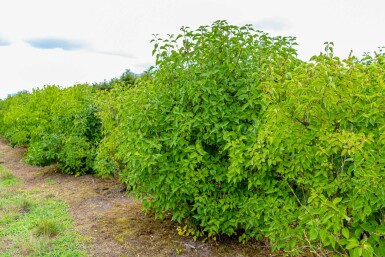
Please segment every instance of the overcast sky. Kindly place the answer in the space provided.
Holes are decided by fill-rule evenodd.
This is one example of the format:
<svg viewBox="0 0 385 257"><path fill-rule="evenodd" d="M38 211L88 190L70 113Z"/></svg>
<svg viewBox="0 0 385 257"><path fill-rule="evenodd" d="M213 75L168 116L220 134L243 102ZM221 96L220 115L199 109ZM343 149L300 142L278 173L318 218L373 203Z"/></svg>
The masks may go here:
<svg viewBox="0 0 385 257"><path fill-rule="evenodd" d="M268 1L248 0L135 0L0 0L0 99L9 94L49 84L68 86L78 83L101 81L118 76L127 69L137 73L142 72L153 64L154 59L151 55L152 46L150 42L153 34L177 34L181 26L196 28L201 25L211 25L216 19L226 20L235 25L253 24L257 28L273 35L292 36L297 37L299 57L306 60L323 50L323 42L334 41L336 54L341 57L346 57L351 50L359 57L363 52L374 51L379 47L385 46L385 14L385 1L375 0L272 0Z"/></svg>

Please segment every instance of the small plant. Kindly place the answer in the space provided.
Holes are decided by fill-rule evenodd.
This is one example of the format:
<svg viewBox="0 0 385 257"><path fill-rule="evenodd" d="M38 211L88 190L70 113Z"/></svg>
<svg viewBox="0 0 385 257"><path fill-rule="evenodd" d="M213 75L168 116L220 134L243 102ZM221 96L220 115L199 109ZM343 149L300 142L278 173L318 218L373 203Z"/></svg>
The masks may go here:
<svg viewBox="0 0 385 257"><path fill-rule="evenodd" d="M19 245L18 247L21 255L24 256L40 256L44 255L44 253L48 252L49 247L48 247L50 242L48 242L45 238L39 237L34 236L36 235L30 234L26 241L23 237L23 241L19 239L20 240Z"/></svg>
<svg viewBox="0 0 385 257"><path fill-rule="evenodd" d="M35 229L35 234L36 236L53 237L59 234L60 229L57 223L51 220L41 220L37 225Z"/></svg>
<svg viewBox="0 0 385 257"><path fill-rule="evenodd" d="M1 181L10 180L15 178L13 174L9 172L4 172L4 171L0 173L0 179Z"/></svg>
<svg viewBox="0 0 385 257"><path fill-rule="evenodd" d="M49 179L45 182L48 184L55 184L56 182L56 181L52 179Z"/></svg>
<svg viewBox="0 0 385 257"><path fill-rule="evenodd" d="M30 200L26 199L22 199L18 204L18 208L20 213L28 213L31 209L33 204Z"/></svg>
<svg viewBox="0 0 385 257"><path fill-rule="evenodd" d="M14 175L3 167L4 166L0 166L0 186L10 186L15 184L16 183L16 179L15 175Z"/></svg>

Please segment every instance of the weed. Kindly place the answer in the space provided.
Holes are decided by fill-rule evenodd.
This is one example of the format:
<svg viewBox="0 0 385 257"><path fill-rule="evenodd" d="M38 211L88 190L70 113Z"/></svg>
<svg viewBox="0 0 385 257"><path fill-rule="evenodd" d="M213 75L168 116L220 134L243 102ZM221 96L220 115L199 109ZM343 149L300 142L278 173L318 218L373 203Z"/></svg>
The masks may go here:
<svg viewBox="0 0 385 257"><path fill-rule="evenodd" d="M11 180L15 178L15 176L9 172L4 171L4 173L3 171L0 175L0 180L3 181L7 180Z"/></svg>
<svg viewBox="0 0 385 257"><path fill-rule="evenodd" d="M48 184L55 184L56 182L56 181L52 179L49 179L45 182Z"/></svg>
<svg viewBox="0 0 385 257"><path fill-rule="evenodd" d="M34 233L36 236L53 237L59 234L59 228L58 224L54 221L50 220L41 220L37 225L37 226Z"/></svg>
<svg viewBox="0 0 385 257"><path fill-rule="evenodd" d="M0 164L0 187L6 187L11 186L16 184L16 178L12 173L7 170L2 166Z"/></svg>
<svg viewBox="0 0 385 257"><path fill-rule="evenodd" d="M22 199L18 204L18 209L20 213L28 213L30 210L32 206L33 205L31 201L27 199Z"/></svg>
<svg viewBox="0 0 385 257"><path fill-rule="evenodd" d="M38 256L42 255L47 252L49 244L45 238L41 237L37 237L30 233L27 239L27 240L19 242L19 250L21 255L24 256ZM24 238L18 238L20 239L18 240L22 239Z"/></svg>

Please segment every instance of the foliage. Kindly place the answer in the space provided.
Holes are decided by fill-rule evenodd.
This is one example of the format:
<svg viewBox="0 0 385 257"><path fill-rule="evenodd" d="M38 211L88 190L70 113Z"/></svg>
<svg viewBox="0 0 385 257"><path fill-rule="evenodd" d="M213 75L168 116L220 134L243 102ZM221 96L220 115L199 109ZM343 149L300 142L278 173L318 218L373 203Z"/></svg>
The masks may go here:
<svg viewBox="0 0 385 257"><path fill-rule="evenodd" d="M124 86L129 86L135 84L135 82L138 77L138 75L134 73L129 70L126 70L120 77L114 78L108 81L106 80L102 81L104 82L94 83L92 86L100 90L111 90L114 86L118 84Z"/></svg>
<svg viewBox="0 0 385 257"><path fill-rule="evenodd" d="M384 191L385 143L385 58L382 50L361 59L351 56L344 60L333 55L333 43L325 43L325 51L305 62L296 58L295 39L288 37L272 37L249 26L238 27L221 20L210 26L203 26L195 30L183 27L180 34L163 39L156 36L153 42L156 65L151 72L132 81L111 83L95 95L94 88L80 85L66 89L48 87L30 94L22 93L0 102L0 131L12 144L29 145L27 161L44 166L57 160L65 172L82 174L92 169L101 176L116 176L143 199L145 208L153 210L159 218L171 213L173 219L185 224L178 231L183 234L214 237L218 235L238 236L241 241L268 238L274 250L279 249L295 254L306 248L313 252L325 249L344 255L359 256L385 256Z"/></svg>
<svg viewBox="0 0 385 257"><path fill-rule="evenodd" d="M294 254L305 248L315 251L324 248L355 256L384 255L383 225L384 209L383 175L384 79L384 59L382 54L360 60L352 56L343 61L333 55L333 43L325 44L325 52L307 62L297 60L293 38L271 37L248 26L238 27L219 21L210 26L193 31L183 27L181 35L155 39L156 66L153 71L153 80L146 81L145 86L133 88L126 92L113 91L117 96L105 101L115 107L109 119L103 118L104 137L101 149L111 162L104 162L103 174L108 174L110 164L115 175L120 170L120 177L138 196L143 197L145 207L154 210L159 217L171 212L175 221L188 221L183 233L201 235L201 231L213 236L219 234L238 235L241 240L269 238L273 249L284 249Z"/></svg>
<svg viewBox="0 0 385 257"><path fill-rule="evenodd" d="M97 152L95 167L97 174L104 177L113 176L117 176L120 172L126 168L127 150L127 133L129 133L129 127L131 123L127 120L132 120L136 114L135 110L141 106L137 101L137 95L146 90L147 85L152 79L151 74L144 74L139 78L137 79L134 85L115 84L113 88L107 92L103 91L98 94L98 98L96 102L99 110L98 115L103 125L102 137Z"/></svg>
<svg viewBox="0 0 385 257"><path fill-rule="evenodd" d="M36 165L48 165L57 162L61 168L65 173L81 175L92 171L94 158L97 145L100 140L101 130L100 120L96 116L96 107L94 103L94 99L96 95L93 88L87 85L77 85L69 88L62 89L56 86L47 86L42 89L36 89L30 94L22 94L7 98L2 105L1 115L3 116L1 129L4 136L9 140L12 145L28 145L28 151L25 159L28 163Z"/></svg>
<svg viewBox="0 0 385 257"><path fill-rule="evenodd" d="M292 38L272 38L247 26L240 28L231 26L224 22L217 22L211 27L201 27L196 32L184 28L182 35L164 40L156 39L154 53L157 53L157 66L153 74L154 78L147 86L132 89L126 98L124 107L117 112L119 126L113 125L115 138L120 140L114 157L124 164L120 176L122 181L132 187L138 196L143 197L147 207L155 210L159 216L171 211L175 220L181 221L187 219L198 225L211 235L219 233L230 235L242 230L249 236L260 238L263 234L252 230L270 225L263 222L263 212L270 203L275 201L276 195L270 199L259 193L267 189L251 189L248 185L247 171L237 170L236 161L232 155L238 145L230 145L236 138L249 137L256 137L261 119L268 105L260 85L264 83L276 84L285 79L286 73L292 70L301 63L295 56ZM295 201L291 200L288 211L297 206ZM285 189L286 195L291 196L291 190ZM253 218L253 207L257 207Z"/></svg>
<svg viewBox="0 0 385 257"><path fill-rule="evenodd" d="M21 92L13 96L9 97L1 102L1 109L2 111L0 115L1 116L0 129L1 134L14 145L24 145L28 144L30 137L30 132L33 126L30 122L29 113L23 111L22 107L26 105L28 101L30 94L27 92Z"/></svg>

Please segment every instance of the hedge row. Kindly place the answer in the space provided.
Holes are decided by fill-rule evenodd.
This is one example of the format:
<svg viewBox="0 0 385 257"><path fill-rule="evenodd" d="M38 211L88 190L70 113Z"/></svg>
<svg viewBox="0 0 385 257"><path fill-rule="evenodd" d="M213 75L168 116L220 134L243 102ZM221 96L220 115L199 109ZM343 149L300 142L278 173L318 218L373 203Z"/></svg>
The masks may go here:
<svg viewBox="0 0 385 257"><path fill-rule="evenodd" d="M31 94L23 92L12 97L8 97L2 104L0 133L13 145L21 145L28 146L28 150L25 157L26 162L35 165L43 166L58 163L63 172L70 174L82 175L93 170L96 149L101 137L101 125L100 120L96 115L96 108L94 99L96 95L93 88L87 85L77 85L69 88L62 89L56 86L47 86L42 89L36 89Z"/></svg>
<svg viewBox="0 0 385 257"><path fill-rule="evenodd" d="M186 225L179 232L196 236L236 235L241 240L268 238L273 249L282 249L294 254L306 248L315 251L326 249L343 255L360 256L385 256L385 149L385 58L381 52L359 59L353 56L343 60L333 55L333 44L325 43L325 52L313 57L307 63L298 59L295 50L295 39L287 37L272 37L249 26L239 27L230 25L223 20L196 30L182 28L181 35L154 39L156 64L149 75L142 77L129 86L118 83L109 91L100 91L91 86L79 85L64 89L52 86L36 90L32 94L22 93L0 102L0 132L14 145L28 145L26 160L32 164L43 165L57 162L66 173L84 174L91 171L103 176L116 176L142 199L145 207L155 212L158 218L170 213L173 219Z"/></svg>

